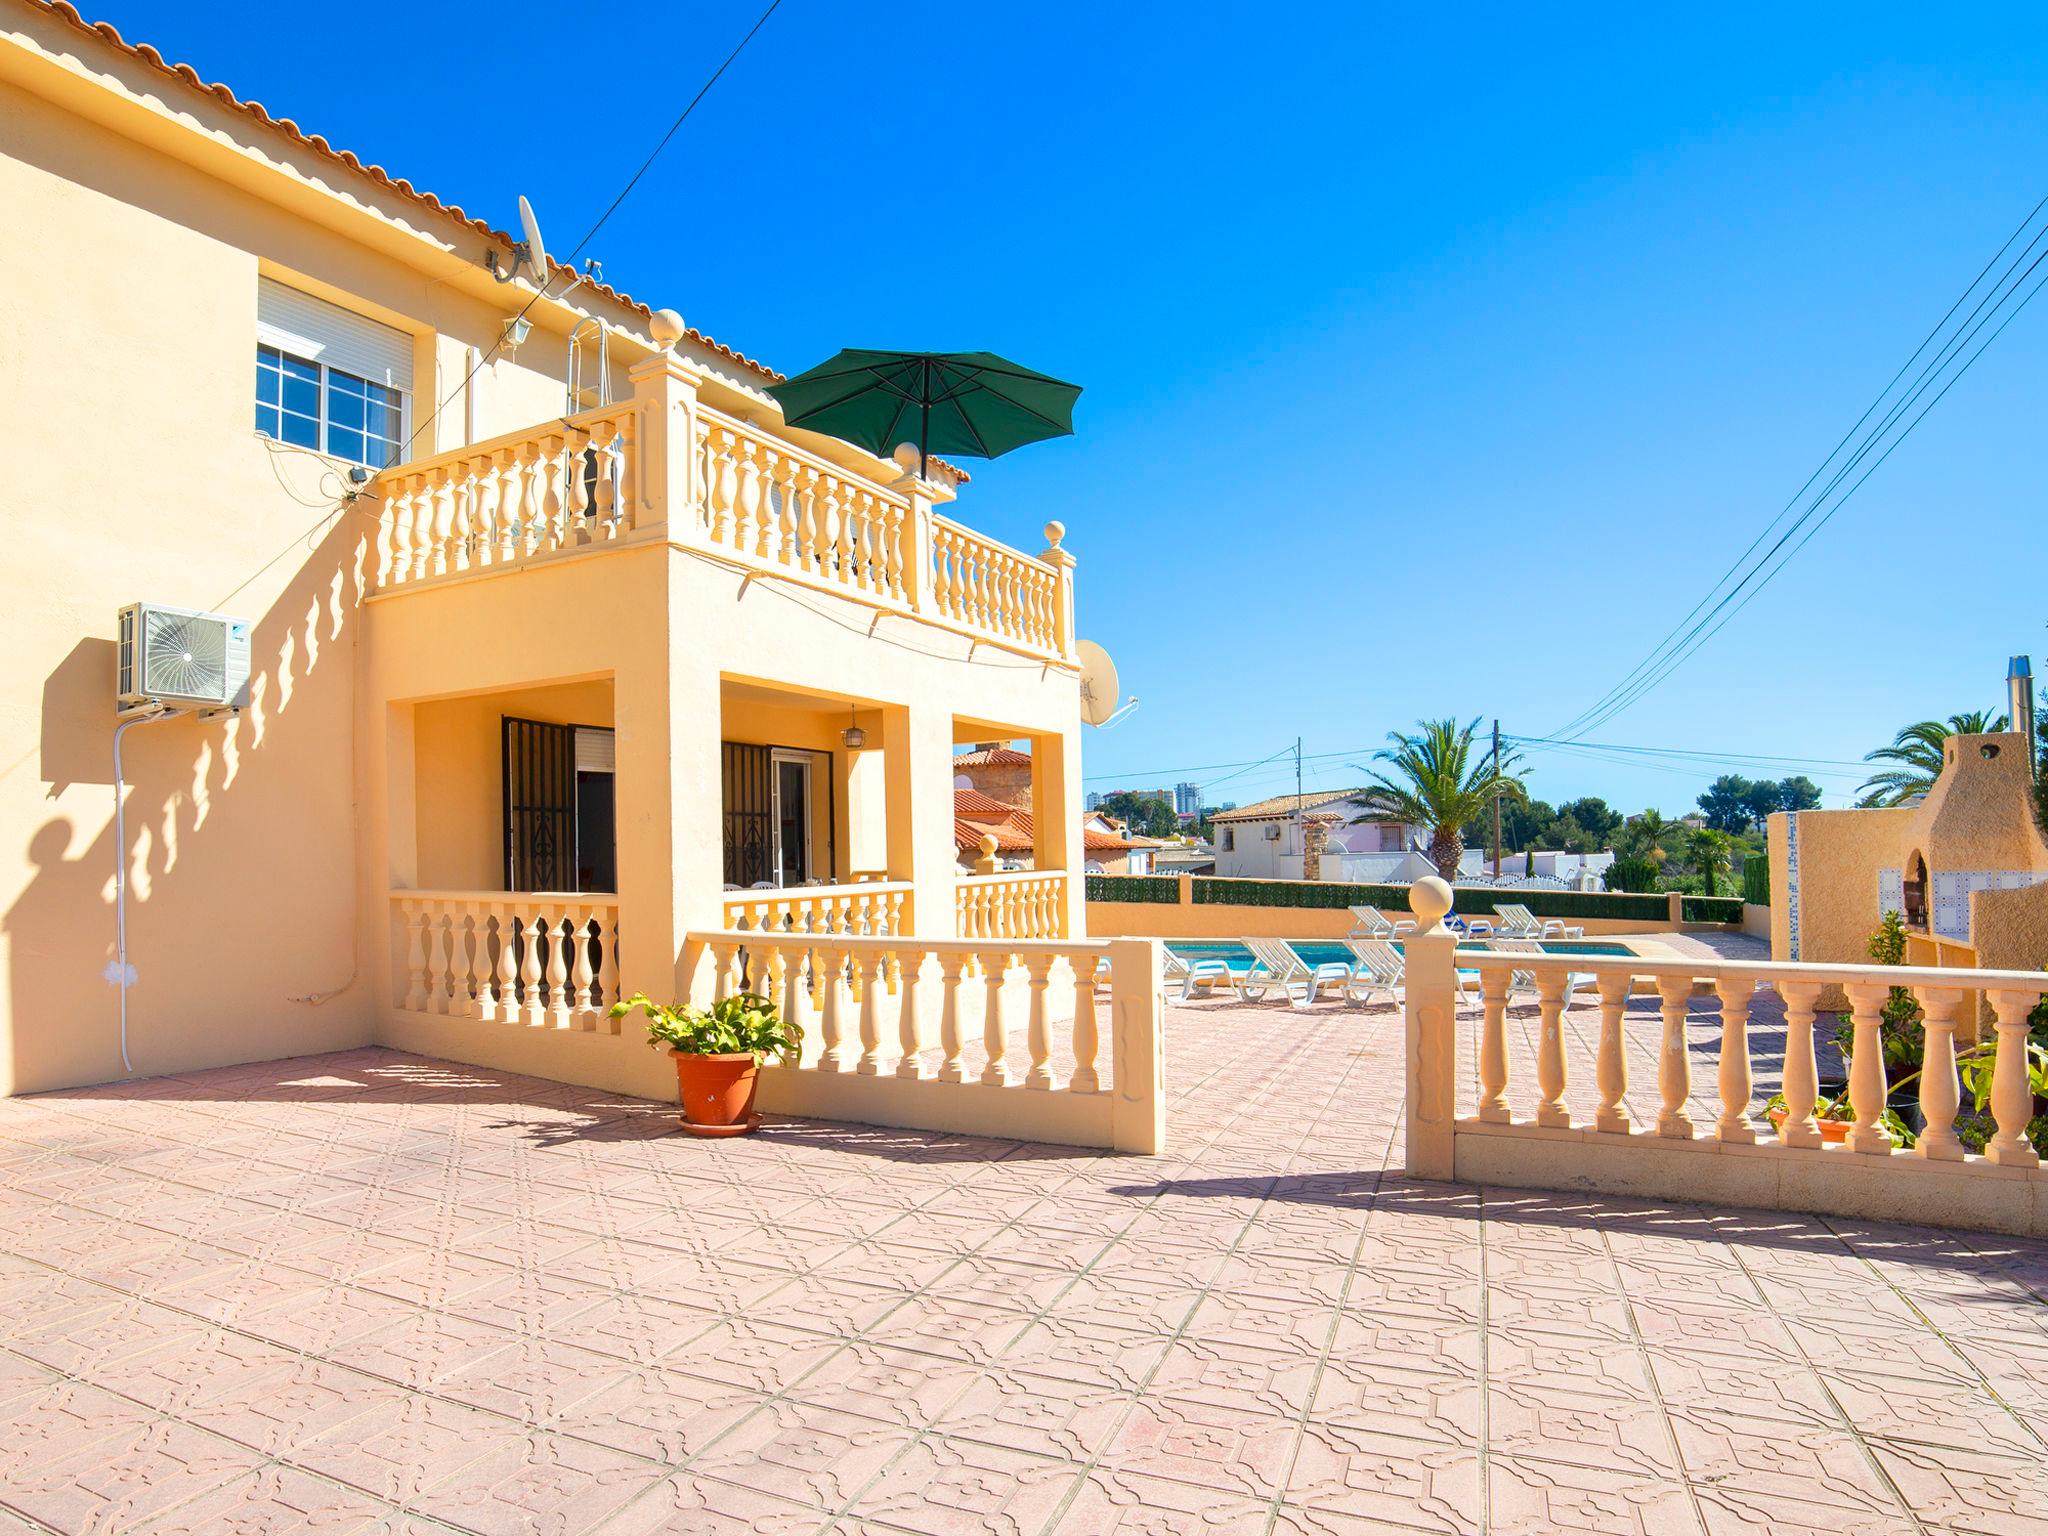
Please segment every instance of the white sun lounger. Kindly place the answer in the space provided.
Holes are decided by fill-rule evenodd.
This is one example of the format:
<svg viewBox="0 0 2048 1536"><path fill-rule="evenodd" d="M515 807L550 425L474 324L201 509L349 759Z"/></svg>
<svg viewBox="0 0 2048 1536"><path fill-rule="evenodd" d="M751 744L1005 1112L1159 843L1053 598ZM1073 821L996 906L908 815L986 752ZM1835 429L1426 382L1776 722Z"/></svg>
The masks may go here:
<svg viewBox="0 0 2048 1536"><path fill-rule="evenodd" d="M1349 908L1354 921L1350 937L1389 940L1401 938L1414 931L1417 925L1413 919L1390 920L1373 905L1356 905Z"/></svg>
<svg viewBox="0 0 2048 1536"><path fill-rule="evenodd" d="M1181 1000L1186 1001L1193 998L1198 987L1212 989L1218 985L1229 985L1231 974L1226 963L1219 959L1199 959L1191 961L1174 954L1170 948L1164 953L1164 974L1168 985L1179 983Z"/></svg>
<svg viewBox="0 0 2048 1536"><path fill-rule="evenodd" d="M1356 958L1352 981L1345 993L1348 1002L1369 1003L1376 994L1385 993L1396 1005L1405 1001L1405 958L1387 941L1370 939L1346 939L1346 944Z"/></svg>
<svg viewBox="0 0 2048 1536"><path fill-rule="evenodd" d="M1512 1005L1518 1001L1536 1001L1540 996L1534 970L1517 968L1510 971L1506 994L1507 1004ZM1542 954L1540 944L1535 939L1498 937L1488 940L1487 949L1495 953L1522 954ZM1569 1009L1577 990L1597 986L1597 978L1591 973L1568 972L1565 977L1563 1006ZM1481 979L1476 971L1461 972L1456 975L1460 998L1469 997L1475 1002L1483 1002Z"/></svg>
<svg viewBox="0 0 2048 1536"><path fill-rule="evenodd" d="M1534 939L1555 938L1582 939L1585 931L1583 926L1570 926L1557 919L1538 919L1525 904L1496 904L1495 912L1500 933L1510 937Z"/></svg>
<svg viewBox="0 0 2048 1536"><path fill-rule="evenodd" d="M1278 988L1295 1008L1308 1008L1325 987L1348 988L1354 979L1351 967L1337 961L1311 966L1285 940L1248 938L1241 941L1255 959L1242 975L1233 975L1231 982L1241 1001L1257 1003Z"/></svg>

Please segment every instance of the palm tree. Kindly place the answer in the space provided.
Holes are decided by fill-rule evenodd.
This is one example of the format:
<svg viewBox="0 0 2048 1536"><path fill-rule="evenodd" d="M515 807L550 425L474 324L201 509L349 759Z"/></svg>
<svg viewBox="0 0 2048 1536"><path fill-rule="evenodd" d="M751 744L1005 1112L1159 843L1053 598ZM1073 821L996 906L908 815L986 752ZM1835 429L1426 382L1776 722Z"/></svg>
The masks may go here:
<svg viewBox="0 0 2048 1536"><path fill-rule="evenodd" d="M1687 859L1705 878L1705 895L1711 897L1718 894L1718 878L1728 872L1732 839L1729 834L1716 829L1701 827L1690 832L1686 845Z"/></svg>
<svg viewBox="0 0 2048 1536"><path fill-rule="evenodd" d="M1865 760L1888 765L1861 785L1860 807L1894 807L1913 803L1926 795L1942 769L1945 740L1952 734L1985 734L2009 730L2008 717L1982 710L1951 715L1946 721L1925 720L1900 729L1891 745L1866 754Z"/></svg>
<svg viewBox="0 0 2048 1536"><path fill-rule="evenodd" d="M1647 809L1628 821L1614 839L1617 851L1625 856L1660 861L1665 855L1660 843L1672 835L1675 829L1656 809Z"/></svg>
<svg viewBox="0 0 2048 1536"><path fill-rule="evenodd" d="M1416 735L1389 732L1390 746L1375 753L1375 761L1391 764L1391 774L1363 768L1371 782L1353 800L1365 810L1354 822L1406 824L1430 828L1429 857L1445 880L1455 879L1465 847L1461 829L1489 812L1496 798L1526 799L1525 786L1511 771L1521 762L1518 754L1506 751L1497 767L1486 750L1474 751L1479 720L1461 727L1452 719L1418 722Z"/></svg>

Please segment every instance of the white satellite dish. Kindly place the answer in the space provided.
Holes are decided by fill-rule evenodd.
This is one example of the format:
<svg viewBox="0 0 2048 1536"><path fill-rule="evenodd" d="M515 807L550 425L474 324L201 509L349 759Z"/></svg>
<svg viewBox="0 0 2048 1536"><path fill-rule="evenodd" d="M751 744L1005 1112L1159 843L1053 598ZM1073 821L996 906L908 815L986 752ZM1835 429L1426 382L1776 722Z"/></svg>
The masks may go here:
<svg viewBox="0 0 2048 1536"><path fill-rule="evenodd" d="M1077 644L1080 673L1080 713L1085 722L1099 727L1110 724L1136 704L1134 699L1121 711L1118 706L1118 676L1115 664L1099 644L1082 639Z"/></svg>
<svg viewBox="0 0 2048 1536"><path fill-rule="evenodd" d="M518 261L531 281L544 287L550 276L548 259L537 219L527 198L522 194L517 200L524 241L517 250Z"/></svg>
<svg viewBox="0 0 2048 1536"><path fill-rule="evenodd" d="M544 291L550 277L549 262L537 219L527 198L522 194L518 199L519 218L524 239L513 243L513 261L503 270L499 270L495 248L486 252L486 264L500 283L510 283L522 274Z"/></svg>

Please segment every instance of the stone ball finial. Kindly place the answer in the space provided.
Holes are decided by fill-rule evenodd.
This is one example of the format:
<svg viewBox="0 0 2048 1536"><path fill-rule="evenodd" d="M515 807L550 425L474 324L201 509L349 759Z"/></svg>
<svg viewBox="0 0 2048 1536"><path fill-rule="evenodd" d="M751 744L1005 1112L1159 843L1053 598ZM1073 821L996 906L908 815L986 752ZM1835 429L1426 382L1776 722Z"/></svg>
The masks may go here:
<svg viewBox="0 0 2048 1536"><path fill-rule="evenodd" d="M915 443L905 441L896 445L891 455L893 462L906 474L915 475L919 472L923 456Z"/></svg>
<svg viewBox="0 0 2048 1536"><path fill-rule="evenodd" d="M1428 876L1414 882L1410 890L1409 907L1417 922L1420 931L1428 931L1436 927L1451 909L1455 898L1452 889L1440 876Z"/></svg>
<svg viewBox="0 0 2048 1536"><path fill-rule="evenodd" d="M1049 521L1044 528L1044 534L1050 546L1058 547L1063 539L1066 530L1060 521Z"/></svg>
<svg viewBox="0 0 2048 1536"><path fill-rule="evenodd" d="M981 857L988 858L992 857L997 853L998 841L993 833L984 833L979 840L978 847Z"/></svg>
<svg viewBox="0 0 2048 1536"><path fill-rule="evenodd" d="M672 349L684 336L687 328L680 313L672 309L663 308L654 312L651 318L649 328L652 337L658 345L665 349Z"/></svg>

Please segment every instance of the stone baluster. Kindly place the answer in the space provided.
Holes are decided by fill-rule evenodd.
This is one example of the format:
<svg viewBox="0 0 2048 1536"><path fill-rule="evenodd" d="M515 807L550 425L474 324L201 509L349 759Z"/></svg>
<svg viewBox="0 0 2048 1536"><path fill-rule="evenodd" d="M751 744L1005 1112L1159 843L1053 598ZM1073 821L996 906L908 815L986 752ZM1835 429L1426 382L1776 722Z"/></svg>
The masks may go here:
<svg viewBox="0 0 2048 1536"><path fill-rule="evenodd" d="M846 1072L853 1070L855 1045L847 1036L841 1002L842 990L841 975L848 951L834 947L818 951L822 963L819 980L822 987L821 1056L818 1064L821 1071Z"/></svg>
<svg viewBox="0 0 2048 1536"><path fill-rule="evenodd" d="M820 567L818 544L818 521L816 501L819 471L806 463L792 466L791 484L794 497L794 563L801 572L815 575Z"/></svg>
<svg viewBox="0 0 2048 1536"><path fill-rule="evenodd" d="M952 535L944 525L934 521L931 532L932 564L930 589L934 610L942 616L950 617L953 610L953 584L951 559Z"/></svg>
<svg viewBox="0 0 2048 1536"><path fill-rule="evenodd" d="M1718 975L1715 983L1721 1004L1722 1030L1717 1084L1721 1108L1716 1123L1716 1138L1725 1143L1754 1144L1758 1132L1748 1113L1754 1090L1748 1038L1748 1021L1755 990L1755 976L1743 973Z"/></svg>
<svg viewBox="0 0 2048 1536"><path fill-rule="evenodd" d="M493 1010L490 1017L499 1022L512 1023L520 1019L519 981L521 972L520 952L521 946L516 916L508 909L500 907L496 920L498 947Z"/></svg>
<svg viewBox="0 0 2048 1536"><path fill-rule="evenodd" d="M801 1029L807 1043L812 1032L810 1028L809 990L806 980L806 950L798 949L791 955L786 955L782 978L781 1011L783 1018Z"/></svg>
<svg viewBox="0 0 2048 1536"><path fill-rule="evenodd" d="M407 561L402 534L407 504L402 477L390 475L382 491L376 538L376 586L380 589L399 583Z"/></svg>
<svg viewBox="0 0 2048 1536"><path fill-rule="evenodd" d="M765 530L763 479L759 457L760 447L752 438L742 438L738 445L737 484L734 543L736 548L749 555L761 554Z"/></svg>
<svg viewBox="0 0 2048 1536"><path fill-rule="evenodd" d="M1853 1043L1850 1063L1849 1094L1854 1121L1846 1138L1850 1150L1871 1154L1888 1154L1893 1148L1892 1138L1880 1120L1887 1103L1887 1088L1881 1038L1882 1008L1889 995L1889 987L1876 983L1851 983L1844 988L1852 1005Z"/></svg>
<svg viewBox="0 0 2048 1536"><path fill-rule="evenodd" d="M449 569L448 554L451 530L453 525L455 493L451 468L444 464L432 472L431 521L428 531L428 575L445 575Z"/></svg>
<svg viewBox="0 0 2048 1536"><path fill-rule="evenodd" d="M887 595L897 601L903 601L906 595L905 576L906 510L888 502L882 509L886 555L885 570Z"/></svg>
<svg viewBox="0 0 2048 1536"><path fill-rule="evenodd" d="M1602 970L1597 974L1601 1019L1596 1068L1596 1080L1600 1102L1595 1114L1594 1128L1600 1132L1628 1134L1633 1126L1624 1102L1628 1085L1625 1039L1625 1011L1631 980L1627 974Z"/></svg>
<svg viewBox="0 0 2048 1536"><path fill-rule="evenodd" d="M449 976L452 968L452 938L448 916L438 905L429 905L427 912L429 927L427 993L426 1010L438 1014L447 1014L450 1006Z"/></svg>
<svg viewBox="0 0 2048 1536"><path fill-rule="evenodd" d="M539 1027L545 1022L541 985L543 976L539 920L537 915L521 915L517 920L520 929L519 1022L528 1027Z"/></svg>
<svg viewBox="0 0 2048 1536"><path fill-rule="evenodd" d="M857 1066L858 1075L873 1076L882 1075L882 1037L879 1018L880 998L886 984L887 956L871 950L864 950L857 955L856 964L862 988L859 1017L860 1055Z"/></svg>
<svg viewBox="0 0 2048 1536"><path fill-rule="evenodd" d="M817 573L828 580L844 580L844 569L840 547L842 524L839 496L840 483L835 475L827 472L820 477L821 488L817 516Z"/></svg>
<svg viewBox="0 0 2048 1536"><path fill-rule="evenodd" d="M1082 951L1069 955L1074 980L1075 1008L1073 1035L1074 1070L1068 1084L1069 1092L1093 1093L1101 1091L1098 1067L1099 1048L1099 1030L1095 1011L1097 991L1097 957L1093 951Z"/></svg>
<svg viewBox="0 0 2048 1536"><path fill-rule="evenodd" d="M959 990L963 971L968 958L966 953L954 949L939 953L941 980L940 1041L942 1060L936 1076L939 1082L961 1083L967 1080L964 1058L964 1040L959 1013Z"/></svg>
<svg viewBox="0 0 2048 1536"><path fill-rule="evenodd" d="M489 567L496 562L499 527L503 519L505 490L499 467L500 453L479 456L474 468L475 490L474 513L467 543L466 559L471 566L478 568Z"/></svg>
<svg viewBox="0 0 2048 1536"><path fill-rule="evenodd" d="M459 460L450 466L451 502L446 562L450 572L460 572L469 568L468 547L476 521L475 493L476 485L468 461Z"/></svg>
<svg viewBox="0 0 2048 1536"><path fill-rule="evenodd" d="M918 1002L925 956L923 951L914 947L898 955L900 986L898 1009L898 1057L894 1070L896 1077L918 1079L924 1076L920 1054L918 1019Z"/></svg>
<svg viewBox="0 0 2048 1536"><path fill-rule="evenodd" d="M620 1033L621 1021L609 1018L607 1010L621 998L617 970L617 941L616 908L607 908L599 912L597 920L598 942L598 957L597 992L594 1004L600 1011L600 1017L607 1019L611 1032Z"/></svg>
<svg viewBox="0 0 2048 1536"><path fill-rule="evenodd" d="M2000 1166L2037 1167L2040 1159L2028 1133L2033 1101L2028 1059L2029 1027L2028 1016L2038 994L1997 988L1985 994L1995 1017L1996 1042L1990 1106L1997 1130L1986 1146L1985 1156Z"/></svg>
<svg viewBox="0 0 2048 1536"><path fill-rule="evenodd" d="M1962 994L1958 989L1923 988L1917 994L1924 1010L1924 1047L1919 1099L1924 1124L1912 1151L1927 1160L1960 1161L1966 1154L1953 1126L1961 1103L1954 1040Z"/></svg>
<svg viewBox="0 0 2048 1536"><path fill-rule="evenodd" d="M1491 1123L1508 1123L1512 1117L1506 1098L1508 1068L1505 1017L1511 968L1505 964L1493 965L1482 963L1479 968L1482 1005L1482 1021L1479 1054L1480 1090L1477 1111L1479 1120Z"/></svg>
<svg viewBox="0 0 2048 1536"><path fill-rule="evenodd" d="M429 935L427 911L423 903L408 901L401 904L401 919L408 937L407 971L409 984L403 1007L409 1011L425 1011L428 997L428 950Z"/></svg>
<svg viewBox="0 0 2048 1536"><path fill-rule="evenodd" d="M1658 978L1662 1023L1658 1074L1660 1109L1655 1132L1662 1137L1690 1140L1697 1133L1687 1107L1691 1091L1691 1067L1686 1032L1692 980L1689 976L1666 976Z"/></svg>
<svg viewBox="0 0 2048 1536"><path fill-rule="evenodd" d="M977 955L983 973L986 1002L984 1016L984 1048L988 1058L979 1080L985 1085L1008 1086L1007 1061L1007 1006L1003 989L1010 955L1002 951L983 951Z"/></svg>
<svg viewBox="0 0 2048 1536"><path fill-rule="evenodd" d="M1027 1089L1050 1090L1056 1085L1050 1063L1051 1040L1047 1006L1047 995L1051 968L1057 956L1049 952L1033 952L1026 961L1029 990L1029 1005L1027 1035L1030 1064L1024 1079Z"/></svg>
<svg viewBox="0 0 2048 1536"><path fill-rule="evenodd" d="M411 504L413 518L409 539L412 555L412 576L416 581L430 574L434 533L435 505L435 476L428 471L412 477L413 489Z"/></svg>
<svg viewBox="0 0 2048 1536"><path fill-rule="evenodd" d="M622 503L620 484L623 455L617 430L608 422L595 429L592 438L596 476L591 512L594 537L607 540L615 535Z"/></svg>
<svg viewBox="0 0 2048 1536"><path fill-rule="evenodd" d="M1818 1075L1814 1039L1814 1011L1822 989L1819 983L1773 982L1785 1006L1786 1045L1782 1089L1788 1107L1778 1138L1784 1146L1813 1148L1823 1146L1823 1138L1813 1111L1818 1092Z"/></svg>
<svg viewBox="0 0 2048 1536"><path fill-rule="evenodd" d="M586 906L571 908L568 943L571 947L570 985L572 989L570 1010L573 1022L585 1029L593 1028L602 1005L594 988L596 974L591 955L594 920L593 909Z"/></svg>
<svg viewBox="0 0 2048 1536"><path fill-rule="evenodd" d="M534 446L530 443L503 450L500 455L503 467L504 487L498 527L498 562L505 563L517 559L524 551L534 514L534 500L531 487Z"/></svg>
<svg viewBox="0 0 2048 1536"><path fill-rule="evenodd" d="M767 514L764 520L762 548L763 559L772 564L786 564L789 560L794 508L792 500L793 466L788 458L770 448L766 452Z"/></svg>
<svg viewBox="0 0 2048 1536"><path fill-rule="evenodd" d="M463 1011L471 1017L478 1018L488 1017L487 1008L491 961L489 946L490 919L488 907L481 903L471 903L464 908L470 933L469 962L464 991L466 1002Z"/></svg>
<svg viewBox="0 0 2048 1536"><path fill-rule="evenodd" d="M561 548L565 541L564 517L566 508L564 497L565 483L577 483L581 479L572 463L564 436L557 431L543 435L541 446L542 463L544 467L543 497L531 552L546 553Z"/></svg>
<svg viewBox="0 0 2048 1536"><path fill-rule="evenodd" d="M1535 1113L1536 1125L1567 1129L1571 1124L1570 1114L1562 1099L1566 1086L1566 1063L1562 1036L1565 972L1544 969L1537 974L1539 1029L1537 1074L1540 1097Z"/></svg>
<svg viewBox="0 0 2048 1536"><path fill-rule="evenodd" d="M547 990L547 1022L553 1028L565 1028L571 1021L568 988L569 969L564 914L558 909L551 908L539 915L537 920L545 937L547 952L545 978Z"/></svg>
<svg viewBox="0 0 2048 1536"><path fill-rule="evenodd" d="M558 541L563 546L587 544L591 538L589 525L592 508L588 478L590 463L590 435L581 429L570 429L566 435L563 460L565 491L565 514Z"/></svg>
<svg viewBox="0 0 2048 1536"><path fill-rule="evenodd" d="M733 547L735 540L735 511L739 494L739 477L735 459L736 437L730 429L720 428L711 436L715 464L710 481L711 493L710 519L713 542L723 546Z"/></svg>

